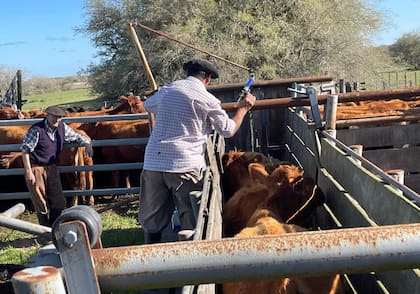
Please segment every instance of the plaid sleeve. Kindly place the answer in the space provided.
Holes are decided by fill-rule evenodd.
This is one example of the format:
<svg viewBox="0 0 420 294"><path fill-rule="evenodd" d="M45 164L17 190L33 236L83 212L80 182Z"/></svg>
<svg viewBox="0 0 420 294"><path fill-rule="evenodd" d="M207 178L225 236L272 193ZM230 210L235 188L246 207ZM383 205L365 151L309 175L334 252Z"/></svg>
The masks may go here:
<svg viewBox="0 0 420 294"><path fill-rule="evenodd" d="M33 152L38 142L39 138L39 134L35 129L31 128L30 128L24 137L23 140L22 144L20 148L22 152L28 153Z"/></svg>
<svg viewBox="0 0 420 294"><path fill-rule="evenodd" d="M90 141L86 137L80 134L75 131L69 126L66 124L64 124L65 132L65 141L68 142L76 142L80 144L88 143L89 145Z"/></svg>

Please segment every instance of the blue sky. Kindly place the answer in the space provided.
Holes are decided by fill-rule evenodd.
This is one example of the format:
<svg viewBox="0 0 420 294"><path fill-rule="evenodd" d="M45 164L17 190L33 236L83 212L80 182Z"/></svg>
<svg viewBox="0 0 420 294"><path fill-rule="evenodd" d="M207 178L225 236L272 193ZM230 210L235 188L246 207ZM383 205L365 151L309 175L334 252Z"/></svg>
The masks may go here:
<svg viewBox="0 0 420 294"><path fill-rule="evenodd" d="M95 62L94 58L96 50L89 38L85 35L75 33L75 27L82 26L85 21L83 6L86 0L3 0L0 5L1 9L0 16L0 65L12 70L23 69L24 78L35 76L60 77L75 75L82 69L86 68L90 63ZM376 7L384 11L389 17L390 25L373 40L376 45L390 45L405 33L420 30L420 22L419 18L420 0L372 0Z"/></svg>

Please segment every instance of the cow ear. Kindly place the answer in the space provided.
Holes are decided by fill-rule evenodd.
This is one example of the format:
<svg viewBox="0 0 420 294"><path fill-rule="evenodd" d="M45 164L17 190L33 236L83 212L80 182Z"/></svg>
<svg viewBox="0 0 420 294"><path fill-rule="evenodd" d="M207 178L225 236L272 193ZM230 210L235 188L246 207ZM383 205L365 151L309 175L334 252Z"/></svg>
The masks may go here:
<svg viewBox="0 0 420 294"><path fill-rule="evenodd" d="M269 175L265 168L262 164L258 163L252 163L248 165L248 171L251 179L255 182L263 183L265 180Z"/></svg>
<svg viewBox="0 0 420 294"><path fill-rule="evenodd" d="M227 164L229 159L229 155L228 153L224 153L222 156L222 163L223 167L226 167Z"/></svg>

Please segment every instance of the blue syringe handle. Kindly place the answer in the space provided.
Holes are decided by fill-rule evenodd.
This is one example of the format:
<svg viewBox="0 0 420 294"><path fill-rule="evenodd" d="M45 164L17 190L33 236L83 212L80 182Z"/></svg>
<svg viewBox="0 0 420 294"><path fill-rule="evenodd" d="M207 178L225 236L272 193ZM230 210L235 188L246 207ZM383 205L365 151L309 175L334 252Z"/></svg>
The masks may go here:
<svg viewBox="0 0 420 294"><path fill-rule="evenodd" d="M239 97L237 101L238 102L245 97L246 93L248 92L254 81L254 77L252 75L248 80L243 88L240 93Z"/></svg>
<svg viewBox="0 0 420 294"><path fill-rule="evenodd" d="M254 81L254 77L250 77L244 87L244 89L248 91L253 83Z"/></svg>

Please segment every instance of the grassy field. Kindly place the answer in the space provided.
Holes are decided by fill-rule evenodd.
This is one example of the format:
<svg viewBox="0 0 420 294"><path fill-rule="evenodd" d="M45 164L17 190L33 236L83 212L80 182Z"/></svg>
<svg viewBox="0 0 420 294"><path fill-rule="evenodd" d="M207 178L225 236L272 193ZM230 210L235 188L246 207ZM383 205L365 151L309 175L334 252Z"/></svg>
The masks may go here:
<svg viewBox="0 0 420 294"><path fill-rule="evenodd" d="M42 110L51 105L59 105L65 108L74 106L79 107L87 107L94 108L103 106L103 101L97 98L97 95L93 94L89 89L76 89L72 90L65 91L59 92L52 92L43 94L27 96L23 97L22 99L27 101L23 105L22 110L25 111L36 109L40 109Z"/></svg>
<svg viewBox="0 0 420 294"><path fill-rule="evenodd" d="M138 206L138 201L134 201L105 211L100 214L102 220L103 228L101 239L103 247L107 247L133 245L138 245L144 243L143 232L140 226L137 222ZM30 256L37 252L41 246L37 240L37 236L15 230L13 230L0 226L0 264L15 264L24 265ZM35 214L27 209L24 214L20 215L18 219L33 223L37 223L37 219ZM95 211L101 210L114 204L117 200L110 200L104 199L94 206ZM124 196L121 200L129 196Z"/></svg>

